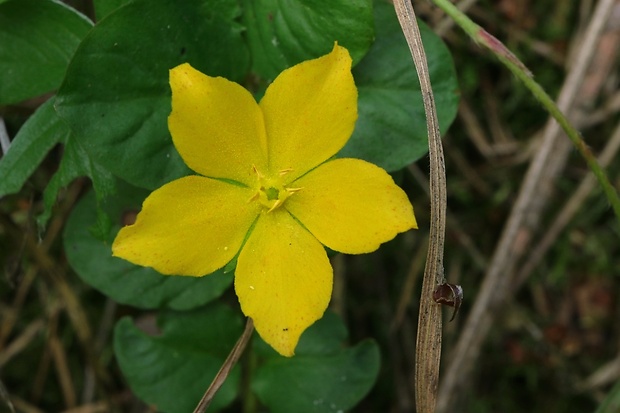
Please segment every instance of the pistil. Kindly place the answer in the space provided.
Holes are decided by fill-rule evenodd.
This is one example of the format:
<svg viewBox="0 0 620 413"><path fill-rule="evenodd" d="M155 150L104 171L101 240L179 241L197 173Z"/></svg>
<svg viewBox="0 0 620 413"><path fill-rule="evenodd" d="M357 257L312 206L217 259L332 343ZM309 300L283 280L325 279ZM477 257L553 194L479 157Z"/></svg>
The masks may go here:
<svg viewBox="0 0 620 413"><path fill-rule="evenodd" d="M288 188L284 185L282 177L292 171L290 168L279 171L275 177L267 177L253 165L252 168L257 177L256 192L248 201L249 202L258 201L266 208L268 213L273 211L283 205L286 199L303 188L299 187Z"/></svg>

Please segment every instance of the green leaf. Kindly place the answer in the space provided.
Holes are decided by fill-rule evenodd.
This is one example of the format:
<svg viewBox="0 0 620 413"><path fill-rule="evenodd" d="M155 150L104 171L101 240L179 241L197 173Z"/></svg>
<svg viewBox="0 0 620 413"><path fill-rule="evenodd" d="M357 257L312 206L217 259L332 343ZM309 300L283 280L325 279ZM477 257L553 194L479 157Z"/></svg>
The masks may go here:
<svg viewBox="0 0 620 413"><path fill-rule="evenodd" d="M186 62L204 73L222 76L237 81L246 75L249 64L249 54L241 36L241 27L231 19L241 12L235 0L221 0L213 4L199 0L178 1L170 0L149 1L139 0L117 9L101 21L83 41L73 57L57 99L57 109L60 115L67 120L76 137L93 159L115 175L136 186L153 189L190 172L173 146L167 127L167 117L170 111L169 69Z"/></svg>
<svg viewBox="0 0 620 413"><path fill-rule="evenodd" d="M72 267L84 281L120 303L143 308L156 308L167 307L178 310L183 310L195 308L219 297L230 285L233 279L232 274L223 274L222 270L203 277L165 276L150 268L137 266L111 255L111 244L123 221L137 213L148 192L119 183L117 192L102 205L105 213L112 218L112 229L109 237L105 240L98 239L91 230L97 223L97 203L94 195L91 191L77 204L67 222L64 234L64 245L68 261Z"/></svg>
<svg viewBox="0 0 620 413"><path fill-rule="evenodd" d="M53 98L42 105L25 123L14 138L8 151L0 161L0 198L6 195L15 193L19 191L53 146L68 139L70 132L67 126L57 115L53 107Z"/></svg>
<svg viewBox="0 0 620 413"><path fill-rule="evenodd" d="M2 76L0 83L0 105L14 103L46 93L58 88L63 78L68 62L82 39L92 27L92 23L84 16L59 1L39 0L12 0L0 4L0 72Z"/></svg>
<svg viewBox="0 0 620 413"><path fill-rule="evenodd" d="M272 80L283 70L302 61L319 57L331 51L336 41L348 49L355 63L359 61L369 49L374 37L372 10L372 0L335 0L328 2L313 0L305 0L284 2L277 0L245 0L243 21L247 28L247 37L253 61L253 70L266 79Z"/></svg>
<svg viewBox="0 0 620 413"><path fill-rule="evenodd" d="M258 368L252 382L252 387L263 404L270 408L271 413L285 413L289 412L304 413L311 413L343 412L355 406L367 393L375 382L380 366L380 355L377 345L372 341L366 340L351 348L343 349L340 344L346 337L346 329L338 317L327 312L324 317L308 329L302 336L294 357L284 358L272 352L270 358ZM259 354L261 344L257 344Z"/></svg>
<svg viewBox="0 0 620 413"><path fill-rule="evenodd" d="M127 318L121 319L116 325L114 335L114 349L120 367L130 386L137 396L146 402L156 406L157 411L168 413L183 413L192 412L242 332L242 319L239 314L220 304L214 304L204 309L183 313L165 312L157 319L162 334L155 336L150 336L141 331ZM215 397L208 412L220 410L235 399L240 378L240 371L235 367Z"/></svg>
<svg viewBox="0 0 620 413"><path fill-rule="evenodd" d="M420 88L413 62L392 5L386 2L375 2L375 13L377 36L375 43L367 55L353 71L359 93L359 116L353 136L338 156L360 158L378 165L389 171L398 170L422 157L428 152L426 122ZM421 22L419 22L423 42L425 47L441 132L445 132L455 117L459 99L457 78L450 53L440 38Z"/></svg>

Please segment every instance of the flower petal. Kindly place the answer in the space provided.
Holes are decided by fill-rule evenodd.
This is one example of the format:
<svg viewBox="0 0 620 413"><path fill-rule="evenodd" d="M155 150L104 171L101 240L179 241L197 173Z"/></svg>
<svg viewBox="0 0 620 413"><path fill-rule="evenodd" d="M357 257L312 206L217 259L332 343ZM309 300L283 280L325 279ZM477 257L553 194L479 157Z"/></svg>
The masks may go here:
<svg viewBox="0 0 620 413"><path fill-rule="evenodd" d="M144 202L135 224L122 228L116 238L112 247L113 255L139 265L152 267L163 274L200 276L211 273L227 264L238 252L250 227L258 215L260 207L255 203L246 202L251 195L250 189L198 176L189 176L171 182L151 193Z"/></svg>
<svg viewBox="0 0 620 413"><path fill-rule="evenodd" d="M397 234L417 227L412 207L404 191L397 186L389 175L382 169L370 163L356 159L337 159L323 164L295 182L294 186L303 188L286 200L285 208L296 218L322 243L333 250L353 254L372 252L381 244L394 238Z"/></svg>
<svg viewBox="0 0 620 413"><path fill-rule="evenodd" d="M352 134L357 116L357 92L351 72L351 59L346 49L336 45L331 53L317 59L303 62L282 72L268 88L259 105L263 111L267 133L269 166L271 173L293 169L287 176L288 183L331 157L343 147Z"/></svg>
<svg viewBox="0 0 620 413"><path fill-rule="evenodd" d="M196 70L186 63L176 67L170 71L170 83L172 91L172 112L167 120L174 144L187 165L196 172L209 177L230 179L252 185L256 179L251 168L253 164L261 170L266 169L266 145L265 130L261 110L252 95L240 85L220 77L210 77Z"/></svg>
<svg viewBox="0 0 620 413"><path fill-rule="evenodd" d="M333 272L325 251L319 242L284 210L280 209L261 215L238 259L235 277L235 289L243 312L254 320L255 327L262 338L283 356L292 356L299 339L304 330L321 317L326 309L331 297L333 278Z"/></svg>

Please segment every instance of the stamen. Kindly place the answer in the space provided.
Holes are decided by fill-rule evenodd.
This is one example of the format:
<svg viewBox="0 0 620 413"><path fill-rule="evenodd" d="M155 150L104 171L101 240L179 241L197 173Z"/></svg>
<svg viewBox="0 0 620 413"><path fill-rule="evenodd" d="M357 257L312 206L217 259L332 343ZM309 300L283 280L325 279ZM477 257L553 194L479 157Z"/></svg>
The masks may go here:
<svg viewBox="0 0 620 413"><path fill-rule="evenodd" d="M260 193L258 192L256 192L252 197L248 199L247 203L249 203L257 200L258 198L259 200Z"/></svg>
<svg viewBox="0 0 620 413"><path fill-rule="evenodd" d="M254 164L253 163L252 168L253 172L261 179L264 178L264 175L258 170Z"/></svg>
<svg viewBox="0 0 620 413"><path fill-rule="evenodd" d="M287 169L280 170L279 173L280 176L283 176L293 171L293 169L291 168L285 168Z"/></svg>
<svg viewBox="0 0 620 413"><path fill-rule="evenodd" d="M286 191L291 194L295 193L303 189L303 187L298 187L296 188L285 188Z"/></svg>

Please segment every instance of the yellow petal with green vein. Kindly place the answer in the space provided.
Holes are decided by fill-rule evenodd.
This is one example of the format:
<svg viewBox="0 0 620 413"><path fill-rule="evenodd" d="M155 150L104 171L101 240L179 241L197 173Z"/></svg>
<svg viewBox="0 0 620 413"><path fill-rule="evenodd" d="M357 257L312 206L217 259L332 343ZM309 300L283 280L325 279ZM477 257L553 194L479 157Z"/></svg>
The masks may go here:
<svg viewBox="0 0 620 413"><path fill-rule="evenodd" d="M147 197L134 224L121 229L112 246L113 255L139 265L151 267L164 274L200 276L209 274L227 264L237 253L250 227L258 215L260 207L257 203L247 203L248 198L252 195L249 189L199 176L189 176L171 182L156 190Z"/></svg>
<svg viewBox="0 0 620 413"><path fill-rule="evenodd" d="M301 334L312 324L322 316L327 307L331 297L333 278L333 272L325 251L319 242L284 210L278 209L271 212L261 214L247 242L239 255L235 276L235 288L243 313L253 319L256 329L262 338L283 356L292 356Z"/></svg>
<svg viewBox="0 0 620 413"><path fill-rule="evenodd" d="M194 69L188 64L181 64L170 71L170 84L172 91L172 112L167 120L174 144L187 165L196 172L209 177L232 179L252 186L255 181L252 164L262 170L266 169L266 145L265 130L261 110L252 95L240 85L220 77L210 77Z"/></svg>
<svg viewBox="0 0 620 413"><path fill-rule="evenodd" d="M294 186L303 188L286 200L285 208L303 224L321 243L336 251L353 254L367 253L376 250L381 244L394 238L397 234L417 227L412 205L403 191L384 170L368 162L356 159L337 159L326 163L294 182Z"/></svg>
<svg viewBox="0 0 620 413"><path fill-rule="evenodd" d="M268 88L259 105L263 111L267 133L269 166L271 173L292 169L286 176L288 183L337 153L346 143L352 134L357 116L357 92L351 72L351 59L347 50L339 46L335 46L332 52L320 58L303 62L282 72Z"/></svg>

